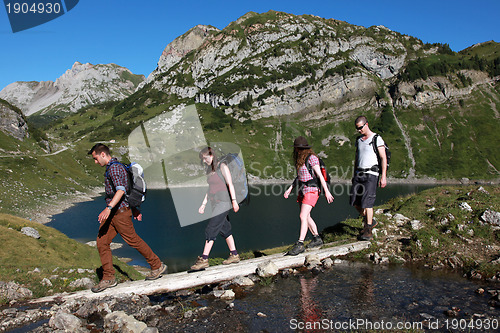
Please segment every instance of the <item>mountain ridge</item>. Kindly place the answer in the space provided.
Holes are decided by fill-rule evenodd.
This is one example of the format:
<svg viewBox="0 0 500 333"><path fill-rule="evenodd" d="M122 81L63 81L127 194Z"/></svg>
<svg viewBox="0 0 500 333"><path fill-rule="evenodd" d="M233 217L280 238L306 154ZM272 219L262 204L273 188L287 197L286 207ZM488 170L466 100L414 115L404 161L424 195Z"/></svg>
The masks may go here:
<svg viewBox="0 0 500 333"><path fill-rule="evenodd" d="M37 113L44 115L62 114L76 111L86 106L113 100L120 100L132 94L138 84L144 80L144 76L132 74L128 69L112 64L105 65L75 62L72 67L54 81L18 81L10 84L0 91L0 97L21 109L27 117Z"/></svg>

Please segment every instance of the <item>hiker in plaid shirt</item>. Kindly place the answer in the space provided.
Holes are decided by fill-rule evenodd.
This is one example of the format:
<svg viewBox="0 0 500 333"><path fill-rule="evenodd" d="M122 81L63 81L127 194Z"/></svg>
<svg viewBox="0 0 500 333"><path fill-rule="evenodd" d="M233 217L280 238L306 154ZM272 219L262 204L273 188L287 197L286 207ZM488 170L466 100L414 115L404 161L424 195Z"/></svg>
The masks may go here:
<svg viewBox="0 0 500 333"><path fill-rule="evenodd" d="M316 224L311 216L311 211L317 202L320 191L320 185L324 192L325 196L328 203L333 202L334 198L330 192L323 176L321 172L319 159L314 153L304 137L300 136L294 140L294 151L293 156L298 175L295 181L284 193L284 197L288 198L294 187L299 183L299 195L297 201L300 206L300 218L301 224L299 238L292 249L286 254L291 255L297 255L305 251L303 243L309 229L313 236L313 240L306 246L309 248L322 246L323 242L318 232ZM308 169L307 164L309 164L312 171L316 176L312 175ZM315 178L319 179L319 185Z"/></svg>
<svg viewBox="0 0 500 333"><path fill-rule="evenodd" d="M128 245L136 249L146 260L151 268L150 273L146 276L146 280L154 280L160 278L167 269L167 267L151 249L146 242L138 236L133 225L132 216L140 221L143 217L137 209L132 210L129 205L126 194L129 187L129 179L128 172L123 164L119 163L117 159L112 157L109 149L106 145L98 143L92 147L88 154L91 154L96 164L106 168L105 176L106 206L98 216L99 228L97 239L97 246L102 265L103 276L100 282L95 286L90 289L94 292L101 292L108 288L116 286L115 271L113 267L112 255L110 244L115 236L119 233Z"/></svg>

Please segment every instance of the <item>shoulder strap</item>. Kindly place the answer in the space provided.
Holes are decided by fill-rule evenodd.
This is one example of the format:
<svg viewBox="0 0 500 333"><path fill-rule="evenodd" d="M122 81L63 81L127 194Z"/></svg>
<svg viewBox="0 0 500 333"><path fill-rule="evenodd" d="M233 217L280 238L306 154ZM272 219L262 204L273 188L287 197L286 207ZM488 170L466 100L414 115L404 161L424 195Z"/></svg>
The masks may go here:
<svg viewBox="0 0 500 333"><path fill-rule="evenodd" d="M372 140L372 143L373 149L377 157L377 160L381 159L380 158L378 149L377 144L377 140L379 136L378 132L377 134L375 134Z"/></svg>
<svg viewBox="0 0 500 333"><path fill-rule="evenodd" d="M109 168L113 165L119 163L117 164L121 164L124 165L121 162L117 161L113 161L109 164L110 165L106 167L105 176L107 178L111 180L112 181L110 176L109 175Z"/></svg>
<svg viewBox="0 0 500 333"><path fill-rule="evenodd" d="M226 164L225 159L219 161L215 169L215 171L221 180L227 185L226 181L223 174L222 175L221 165L224 164L227 166L227 162Z"/></svg>
<svg viewBox="0 0 500 333"><path fill-rule="evenodd" d="M312 169L312 167L309 161L310 157L314 154L309 154L307 157L305 162L306 166L307 169L310 174L313 178L316 178L315 174Z"/></svg>

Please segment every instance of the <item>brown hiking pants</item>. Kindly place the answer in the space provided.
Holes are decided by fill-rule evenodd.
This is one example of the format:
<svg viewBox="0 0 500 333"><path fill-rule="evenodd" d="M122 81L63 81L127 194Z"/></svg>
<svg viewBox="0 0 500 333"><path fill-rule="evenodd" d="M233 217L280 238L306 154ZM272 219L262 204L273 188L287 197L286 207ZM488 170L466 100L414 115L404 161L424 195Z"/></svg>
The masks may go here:
<svg viewBox="0 0 500 333"><path fill-rule="evenodd" d="M161 262L159 258L151 249L144 240L141 239L137 234L134 228L132 218L132 209L128 208L121 208L105 222L100 226L97 238L97 246L101 261L103 270L103 280L110 280L114 279L115 271L113 267L112 257L112 253L110 248L110 244L118 232L128 245L135 249L146 259L152 270L160 268Z"/></svg>

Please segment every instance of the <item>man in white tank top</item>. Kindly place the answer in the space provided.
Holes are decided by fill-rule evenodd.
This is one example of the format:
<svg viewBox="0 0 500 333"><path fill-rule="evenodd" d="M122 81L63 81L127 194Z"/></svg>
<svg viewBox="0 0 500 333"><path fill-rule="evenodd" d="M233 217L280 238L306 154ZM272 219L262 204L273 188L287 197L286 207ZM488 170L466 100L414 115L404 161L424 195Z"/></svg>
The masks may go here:
<svg viewBox="0 0 500 333"><path fill-rule="evenodd" d="M364 223L364 227L360 236L360 240L371 240L372 236L372 229L377 225L377 221L373 217L373 206L375 201L377 184L383 188L387 183L386 173L387 167L387 159L383 139L377 135L377 142L373 142L373 138L375 137L375 133L370 130L366 116L358 116L355 121L356 130L361 134L356 143L357 148L356 153L355 167L350 196L350 204L356 208L363 217ZM380 157L380 166L373 146L375 143Z"/></svg>

